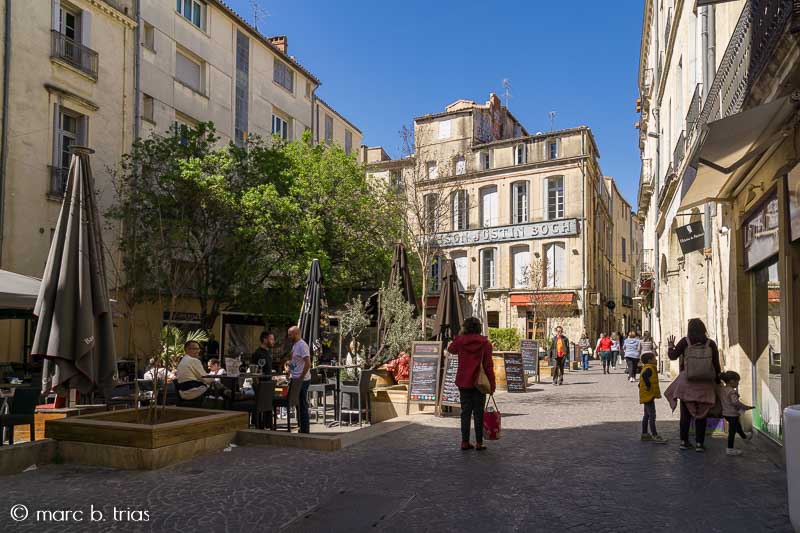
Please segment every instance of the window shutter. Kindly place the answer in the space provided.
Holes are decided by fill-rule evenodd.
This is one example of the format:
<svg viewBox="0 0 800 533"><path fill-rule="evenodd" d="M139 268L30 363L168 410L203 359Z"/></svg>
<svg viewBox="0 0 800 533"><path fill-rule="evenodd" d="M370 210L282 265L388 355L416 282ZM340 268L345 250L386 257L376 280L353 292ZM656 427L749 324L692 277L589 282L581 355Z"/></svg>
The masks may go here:
<svg viewBox="0 0 800 533"><path fill-rule="evenodd" d="M52 166L56 168L60 167L61 161L60 157L61 151L60 119L60 107L59 103L54 103L53 128L53 143Z"/></svg>
<svg viewBox="0 0 800 533"><path fill-rule="evenodd" d="M59 32L60 26L60 11L61 13L60 4L60 0L51 0L51 29Z"/></svg>
<svg viewBox="0 0 800 533"><path fill-rule="evenodd" d="M563 286L565 282L565 259L564 255L565 249L564 243L554 243L553 245L554 253L554 263L555 281L554 286Z"/></svg>
<svg viewBox="0 0 800 533"><path fill-rule="evenodd" d="M88 116L82 115L78 121L78 142L83 146L89 146L88 135Z"/></svg>
<svg viewBox="0 0 800 533"><path fill-rule="evenodd" d="M81 23L81 42L84 46L91 47L91 12L87 10L83 10L80 17Z"/></svg>

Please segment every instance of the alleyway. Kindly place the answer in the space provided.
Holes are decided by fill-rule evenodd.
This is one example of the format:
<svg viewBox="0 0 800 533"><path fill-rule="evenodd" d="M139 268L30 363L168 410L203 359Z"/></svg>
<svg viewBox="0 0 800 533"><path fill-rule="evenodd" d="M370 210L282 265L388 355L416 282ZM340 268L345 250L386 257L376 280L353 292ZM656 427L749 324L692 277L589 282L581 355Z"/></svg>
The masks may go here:
<svg viewBox="0 0 800 533"><path fill-rule="evenodd" d="M62 524L11 523L7 510L16 503L43 509L101 508L110 514L111 508L149 510L150 522L138 524L121 522L103 524L103 531L161 530L194 531L298 531L556 531L695 531L700 532L789 531L784 471L753 443L739 443L745 454L740 457L726 457L722 438L709 439L706 454L678 451L677 417L671 416L665 402L658 405L661 433L671 439L667 446L639 442L640 411L634 386L618 371L605 377L595 365L589 372L570 372L563 387L541 384L526 394L497 396L504 416L504 437L483 454L458 451L457 419L417 416L415 424L333 454L267 447L241 447L155 472L134 473L56 464L2 479L0 530L63 530Z"/></svg>

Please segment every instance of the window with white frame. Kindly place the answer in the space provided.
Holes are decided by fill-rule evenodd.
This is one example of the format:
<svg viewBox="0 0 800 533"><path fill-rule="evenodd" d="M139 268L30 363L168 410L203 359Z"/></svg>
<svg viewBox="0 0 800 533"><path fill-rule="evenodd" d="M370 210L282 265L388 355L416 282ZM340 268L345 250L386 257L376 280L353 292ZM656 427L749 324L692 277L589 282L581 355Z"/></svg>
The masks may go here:
<svg viewBox="0 0 800 533"><path fill-rule="evenodd" d="M443 120L439 121L438 138L440 140L448 139L451 135L451 120Z"/></svg>
<svg viewBox="0 0 800 533"><path fill-rule="evenodd" d="M176 52L176 70L175 77L180 83L190 88L199 93L204 93L204 64L200 61L192 57L178 49Z"/></svg>
<svg viewBox="0 0 800 533"><path fill-rule="evenodd" d="M142 113L141 118L150 122L154 124L154 98L147 94L142 93Z"/></svg>
<svg viewBox="0 0 800 533"><path fill-rule="evenodd" d="M330 145L333 141L333 119L330 115L326 114L325 117L325 121L324 140L326 144Z"/></svg>
<svg viewBox="0 0 800 533"><path fill-rule="evenodd" d="M176 11L182 15L187 20L200 29L204 29L205 11L206 7L204 3L197 0L176 0Z"/></svg>
<svg viewBox="0 0 800 533"><path fill-rule="evenodd" d="M81 10L61 3L59 7L59 32L72 42L80 44L81 42Z"/></svg>
<svg viewBox="0 0 800 533"><path fill-rule="evenodd" d="M276 57L273 62L273 81L293 94L294 78L294 72L288 65Z"/></svg>
<svg viewBox="0 0 800 533"><path fill-rule="evenodd" d="M353 136L352 132L346 129L345 134L345 146L344 148L347 155L350 155L352 150Z"/></svg>
<svg viewBox="0 0 800 533"><path fill-rule="evenodd" d="M175 130L179 138L179 142L183 145L188 145L189 139L189 133L197 127L197 122L183 115L176 112L175 123Z"/></svg>
<svg viewBox="0 0 800 533"><path fill-rule="evenodd" d="M545 195L547 220L551 220L565 217L564 176L555 176L546 178Z"/></svg>
<svg viewBox="0 0 800 533"><path fill-rule="evenodd" d="M559 143L557 139L552 140L548 141L548 158L551 160L558 159L559 155Z"/></svg>
<svg viewBox="0 0 800 533"><path fill-rule="evenodd" d="M511 284L512 288L525 288L529 286L531 270L530 267L530 251L528 246L521 246L512 248L512 261Z"/></svg>
<svg viewBox="0 0 800 533"><path fill-rule="evenodd" d="M438 167L436 161L428 161L426 164L426 173L427 179L438 179Z"/></svg>
<svg viewBox="0 0 800 533"><path fill-rule="evenodd" d="M464 155L460 155L455 158L455 175L464 175L466 172L466 161Z"/></svg>
<svg viewBox="0 0 800 533"><path fill-rule="evenodd" d="M512 193L511 197L512 201L511 209L512 213L512 224L527 223L529 219L528 212L529 201L528 198L528 181L520 181L512 184Z"/></svg>
<svg viewBox="0 0 800 533"><path fill-rule="evenodd" d="M286 140L290 139L289 122L286 118L278 115L273 112L272 119L272 135L278 135L281 139Z"/></svg>
<svg viewBox="0 0 800 533"><path fill-rule="evenodd" d="M514 148L514 160L516 165L521 165L527 163L527 154L526 145L523 143L517 144Z"/></svg>
<svg viewBox="0 0 800 533"><path fill-rule="evenodd" d="M452 193L452 231L466 230L468 226L468 196L466 190L459 190Z"/></svg>
<svg viewBox="0 0 800 533"><path fill-rule="evenodd" d="M460 290L464 290L469 286L468 269L468 258L466 252L454 252L450 255L453 260L457 277L460 285Z"/></svg>
<svg viewBox="0 0 800 533"><path fill-rule="evenodd" d="M423 221L425 233L430 235L438 232L439 220L438 221L439 213L439 198L437 193L428 193L423 198L424 209L423 216Z"/></svg>
<svg viewBox="0 0 800 533"><path fill-rule="evenodd" d="M546 273L545 278L545 286L550 287L560 287L564 285L565 281L565 244L562 242L555 242L544 245L544 248Z"/></svg>
<svg viewBox="0 0 800 533"><path fill-rule="evenodd" d="M155 52L155 30L153 25L145 22L143 24L143 40L142 45L151 51Z"/></svg>
<svg viewBox="0 0 800 533"><path fill-rule="evenodd" d="M496 287L496 249L492 248L487 248L480 251L480 263L481 267L480 271L481 283L482 288L489 289Z"/></svg>
<svg viewBox="0 0 800 533"><path fill-rule="evenodd" d="M491 169L491 152L488 150L484 150L479 152L478 157L478 166L480 170L487 170Z"/></svg>
<svg viewBox="0 0 800 533"><path fill-rule="evenodd" d="M498 224L498 190L496 185L484 187L480 191L481 225L483 227L490 227Z"/></svg>
<svg viewBox="0 0 800 533"><path fill-rule="evenodd" d="M88 120L86 116L59 106L58 111L59 116L58 121L58 127L55 140L56 147L57 161L53 161L55 166L68 171L71 161L71 147L75 145L82 145L86 144L86 135Z"/></svg>
<svg viewBox="0 0 800 533"><path fill-rule="evenodd" d="M439 292L440 288L440 284L441 276L440 271L441 261L439 256L435 256L432 260L429 273L428 293L434 293Z"/></svg>

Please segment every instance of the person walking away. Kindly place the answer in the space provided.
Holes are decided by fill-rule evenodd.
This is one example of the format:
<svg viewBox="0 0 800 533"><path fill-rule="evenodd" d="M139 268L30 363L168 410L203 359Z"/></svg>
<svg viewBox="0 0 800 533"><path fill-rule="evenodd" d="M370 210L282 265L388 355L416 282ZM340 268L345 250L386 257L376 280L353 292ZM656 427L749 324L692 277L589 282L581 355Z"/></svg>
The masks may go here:
<svg viewBox="0 0 800 533"><path fill-rule="evenodd" d="M459 388L461 407L461 450L468 450L474 448L470 442L470 423L474 420L476 443L475 448L479 451L487 449L483 444L483 417L486 395L477 388L476 382L482 367L491 385L491 393L494 393L496 385L492 357L492 346L486 337L482 335L482 322L476 318L472 317L466 319L462 325L461 331L447 347L448 352L458 355L458 368L456 376L456 384Z"/></svg>
<svg viewBox="0 0 800 533"><path fill-rule="evenodd" d="M642 429L641 440L655 442L661 444L665 444L669 441L659 435L656 428L656 411L655 400L661 398L660 386L659 384L657 368L655 364L655 357L652 351L641 355L641 360L643 367L639 382L639 401L644 407L644 413L642 421Z"/></svg>
<svg viewBox="0 0 800 533"><path fill-rule="evenodd" d="M641 353L641 341L636 336L636 331L631 330L628 335L623 344L624 357L627 364L629 378L629 382L634 383L636 382L636 375Z"/></svg>
<svg viewBox="0 0 800 533"><path fill-rule="evenodd" d="M739 396L738 388L740 380L740 375L732 370L720 373L719 378L724 384L719 391L722 413L728 424L728 441L726 454L732 456L738 456L742 454L742 451L734 448L734 443L737 432L745 441L747 437L743 430L740 421L740 417L745 411L755 408L741 402Z"/></svg>
<svg viewBox="0 0 800 533"><path fill-rule="evenodd" d="M600 333L600 338L599 338L595 349L600 355L603 367L603 374L610 374L610 369L612 353L611 349L613 344L611 339L603 333Z"/></svg>
<svg viewBox="0 0 800 533"><path fill-rule="evenodd" d="M612 333L611 358L611 368L615 369L617 360L620 350L620 338L618 333Z"/></svg>
<svg viewBox="0 0 800 533"><path fill-rule="evenodd" d="M691 418L695 417L696 444L694 448L696 452L705 452L704 445L707 415L716 402L716 386L719 382L720 368L718 347L714 341L708 338L705 324L698 317L688 320L687 336L675 344L675 335L668 336L668 355L670 360L680 359L679 367L680 371L678 376L665 391L665 398L669 401L673 412L680 399L680 449L687 450L692 448L688 435Z"/></svg>
<svg viewBox="0 0 800 533"><path fill-rule="evenodd" d="M270 376L271 377L273 369L273 358L275 343L275 337L273 332L263 331L260 335L260 346L253 352L250 364L253 365L258 365L261 369L262 375Z"/></svg>
<svg viewBox="0 0 800 533"><path fill-rule="evenodd" d="M300 386L298 413L299 433L310 433L310 423L308 397L308 389L310 384L311 376L310 372L311 366L310 352L308 344L302 339L300 331L297 326L291 326L288 331L288 337L293 343L289 368L290 376L292 380L291 386Z"/></svg>
<svg viewBox="0 0 800 533"><path fill-rule="evenodd" d="M585 331L584 331L579 341L579 345L581 353L582 361L582 368L585 372L589 369L590 347L590 341Z"/></svg>
<svg viewBox="0 0 800 533"><path fill-rule="evenodd" d="M550 360L554 362L553 385L563 385L564 368L569 352L569 339L563 333L563 328L559 325L556 329L556 334L552 339L548 353Z"/></svg>

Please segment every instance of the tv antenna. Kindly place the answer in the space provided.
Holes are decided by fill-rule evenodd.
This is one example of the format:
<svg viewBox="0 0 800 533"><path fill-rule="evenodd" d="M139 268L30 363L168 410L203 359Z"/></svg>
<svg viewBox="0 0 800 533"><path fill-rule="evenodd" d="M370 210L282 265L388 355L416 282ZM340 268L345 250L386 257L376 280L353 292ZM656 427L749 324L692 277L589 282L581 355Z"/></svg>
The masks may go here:
<svg viewBox="0 0 800 533"><path fill-rule="evenodd" d="M253 23L254 28L260 33L261 31L258 27L258 23L260 18L265 19L271 15L260 5L259 0L250 0L250 6L252 11Z"/></svg>
<svg viewBox="0 0 800 533"><path fill-rule="evenodd" d="M509 102L512 97L511 90L511 85L509 79L505 78L502 81L502 85L504 89L504 95L506 108L510 107L509 106Z"/></svg>
<svg viewBox="0 0 800 533"><path fill-rule="evenodd" d="M553 131L554 129L554 122L557 114L555 111L551 111L550 113L549 111L550 127L550 131Z"/></svg>

